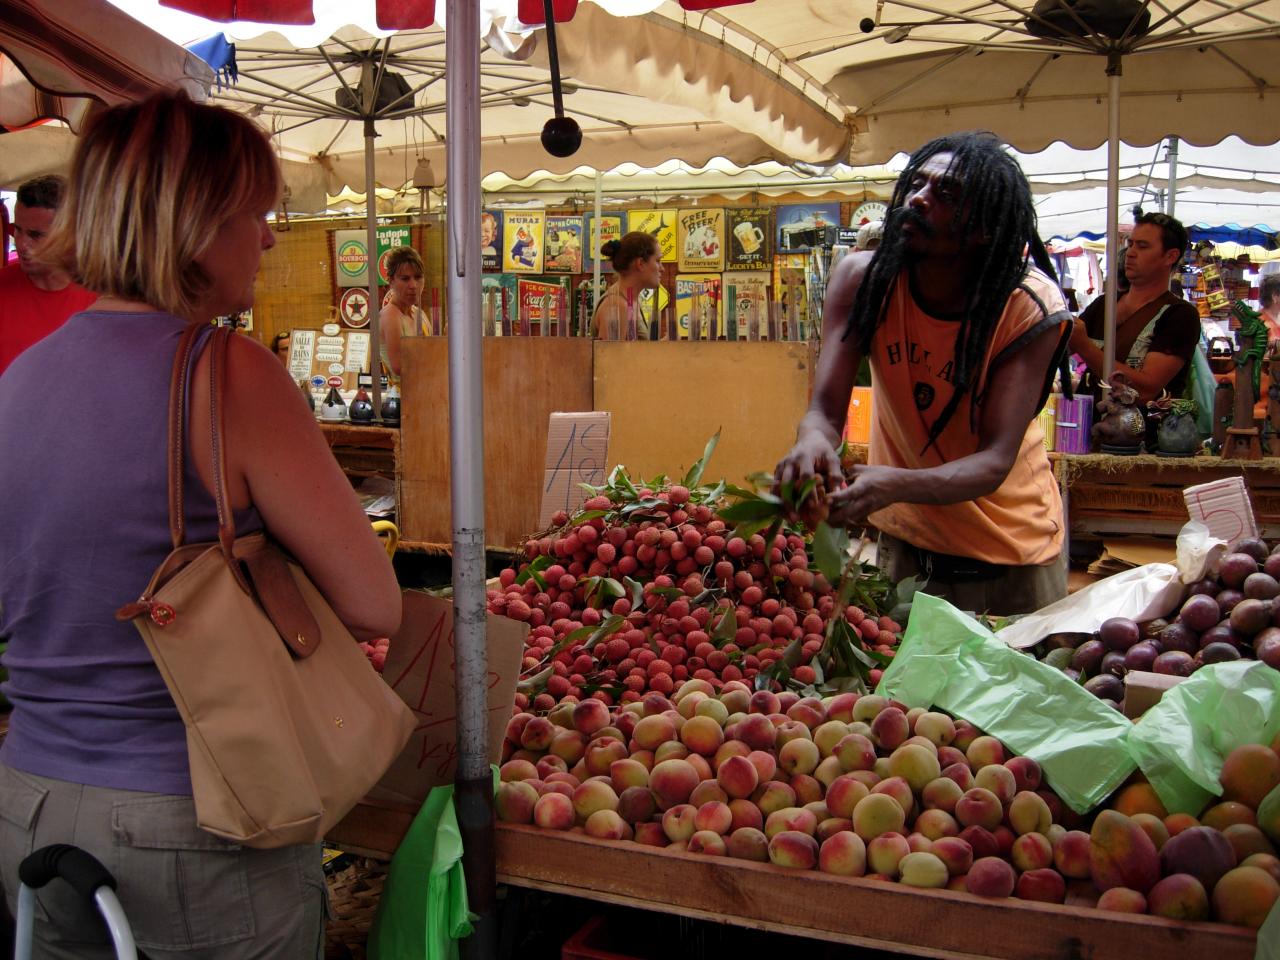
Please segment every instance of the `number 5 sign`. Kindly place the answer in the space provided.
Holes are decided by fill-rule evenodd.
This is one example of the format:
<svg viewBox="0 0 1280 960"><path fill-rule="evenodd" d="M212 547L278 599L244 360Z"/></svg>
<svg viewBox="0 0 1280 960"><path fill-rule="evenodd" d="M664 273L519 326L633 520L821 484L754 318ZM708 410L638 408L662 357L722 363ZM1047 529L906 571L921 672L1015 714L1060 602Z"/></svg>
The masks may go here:
<svg viewBox="0 0 1280 960"><path fill-rule="evenodd" d="M557 511L575 512L587 497L580 484L602 485L605 481L611 415L607 412L594 411L577 413L551 413L549 422L547 452L542 489L543 493L538 528L546 528Z"/></svg>

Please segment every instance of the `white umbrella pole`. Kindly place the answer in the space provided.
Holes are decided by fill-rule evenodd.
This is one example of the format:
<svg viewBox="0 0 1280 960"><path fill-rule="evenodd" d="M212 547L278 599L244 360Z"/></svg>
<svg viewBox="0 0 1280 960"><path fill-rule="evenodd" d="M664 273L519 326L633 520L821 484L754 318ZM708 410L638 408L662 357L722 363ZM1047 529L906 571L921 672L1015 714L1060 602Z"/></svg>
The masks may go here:
<svg viewBox="0 0 1280 960"><path fill-rule="evenodd" d="M381 419L380 306L376 226L377 220L374 172L374 142L376 132L373 120L366 118L365 122L365 162L367 251L370 327L371 333L369 367L372 374L372 404L375 421Z"/></svg>
<svg viewBox="0 0 1280 960"><path fill-rule="evenodd" d="M1169 168L1167 194L1166 213L1171 217L1175 216L1176 198L1177 187L1179 138L1172 135L1169 139L1168 158L1167 162Z"/></svg>
<svg viewBox="0 0 1280 960"><path fill-rule="evenodd" d="M598 168L595 175L594 208L594 219L595 229L592 286L592 317L583 319L589 328L594 315L594 309L600 298L599 288L601 276L601 263L599 249L599 239L602 233L601 217L602 213L602 197L603 173Z"/></svg>
<svg viewBox="0 0 1280 960"><path fill-rule="evenodd" d="M1117 286L1117 271L1121 269L1117 256L1119 248L1118 211L1119 169L1119 111L1120 57L1114 54L1108 63L1108 146L1107 169L1107 222L1104 330L1103 369L1099 379L1106 383L1115 366L1115 329Z"/></svg>
<svg viewBox="0 0 1280 960"><path fill-rule="evenodd" d="M497 955L496 880L493 816L493 787L488 754L487 675L484 506L485 496L483 420L480 234L480 57L479 4L471 0L448 0L446 37L448 198L446 226L447 236L448 351L451 471L452 553L458 765L455 780L455 801L464 850L463 863L471 912L476 916L473 934L461 943L462 958L490 958Z"/></svg>

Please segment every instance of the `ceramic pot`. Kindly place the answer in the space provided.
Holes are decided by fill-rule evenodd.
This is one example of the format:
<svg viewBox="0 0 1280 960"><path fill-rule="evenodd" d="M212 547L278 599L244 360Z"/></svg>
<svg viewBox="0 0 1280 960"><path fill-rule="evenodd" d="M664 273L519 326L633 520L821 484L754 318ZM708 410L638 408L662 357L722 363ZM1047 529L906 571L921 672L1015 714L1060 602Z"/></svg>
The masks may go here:
<svg viewBox="0 0 1280 960"><path fill-rule="evenodd" d="M347 419L347 406L336 387L331 387L321 407L321 420L340 421Z"/></svg>
<svg viewBox="0 0 1280 960"><path fill-rule="evenodd" d="M1159 453L1172 456L1190 456L1197 452L1201 446L1201 441L1194 416L1190 414L1169 413L1161 422L1157 432L1157 443Z"/></svg>
<svg viewBox="0 0 1280 960"><path fill-rule="evenodd" d="M366 425L371 424L374 417L373 407L365 388L360 387L351 404L349 414L352 423Z"/></svg>
<svg viewBox="0 0 1280 960"><path fill-rule="evenodd" d="M399 423L401 415L401 401L398 386L392 384L383 395L381 413L382 420L389 425L395 425Z"/></svg>

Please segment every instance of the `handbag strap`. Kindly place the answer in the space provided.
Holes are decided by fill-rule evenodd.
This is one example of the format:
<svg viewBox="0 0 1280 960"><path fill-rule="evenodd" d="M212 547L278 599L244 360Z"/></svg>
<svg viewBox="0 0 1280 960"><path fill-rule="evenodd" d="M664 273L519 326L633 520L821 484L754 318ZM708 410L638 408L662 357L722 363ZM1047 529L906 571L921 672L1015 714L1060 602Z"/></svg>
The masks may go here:
<svg viewBox="0 0 1280 960"><path fill-rule="evenodd" d="M204 327L191 323L183 332L175 358L170 387L168 437L168 478L169 526L174 549L181 547L185 539L183 488L185 457L185 430L188 402L187 384L196 355L195 342ZM213 492L219 527L218 537L223 554L229 561L234 560L235 523L227 488L227 473L225 457L223 400L227 349L231 332L229 328L218 328L213 331L210 354L208 392L213 471L214 475Z"/></svg>
<svg viewBox="0 0 1280 960"><path fill-rule="evenodd" d="M209 369L209 391L210 425L212 448L212 463L214 475L214 494L219 526L219 538L224 554L230 562L234 557L235 527L234 515L227 488L227 473L224 440L224 408L225 370L228 346L232 331L230 327L220 327L214 330Z"/></svg>
<svg viewBox="0 0 1280 960"><path fill-rule="evenodd" d="M187 324L181 336L175 356L170 382L167 442L169 526L173 548L178 549L185 541L185 521L183 501L184 455L184 427L187 411L187 387L194 345L201 328L198 324Z"/></svg>

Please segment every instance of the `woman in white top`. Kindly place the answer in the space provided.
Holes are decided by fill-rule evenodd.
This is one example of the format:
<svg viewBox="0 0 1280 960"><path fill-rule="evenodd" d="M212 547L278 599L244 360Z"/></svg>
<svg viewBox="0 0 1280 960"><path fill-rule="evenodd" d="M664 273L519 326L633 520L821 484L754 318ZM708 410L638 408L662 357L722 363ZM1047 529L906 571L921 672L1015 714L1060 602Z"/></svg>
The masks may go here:
<svg viewBox="0 0 1280 960"><path fill-rule="evenodd" d="M424 273L423 261L417 251L406 245L392 250L387 259L387 272L390 279L390 291L379 316L381 360L397 381L401 372L401 337L422 335L424 315L420 305Z"/></svg>
<svg viewBox="0 0 1280 960"><path fill-rule="evenodd" d="M612 240L601 246L601 253L609 258L616 272L617 282L610 286L597 304L593 317L593 336L598 339L627 339L629 308L635 312L638 339L650 339L648 323L641 313L639 300L642 290L659 288L661 281L661 253L656 237L644 232L634 231L626 234L619 240Z"/></svg>

